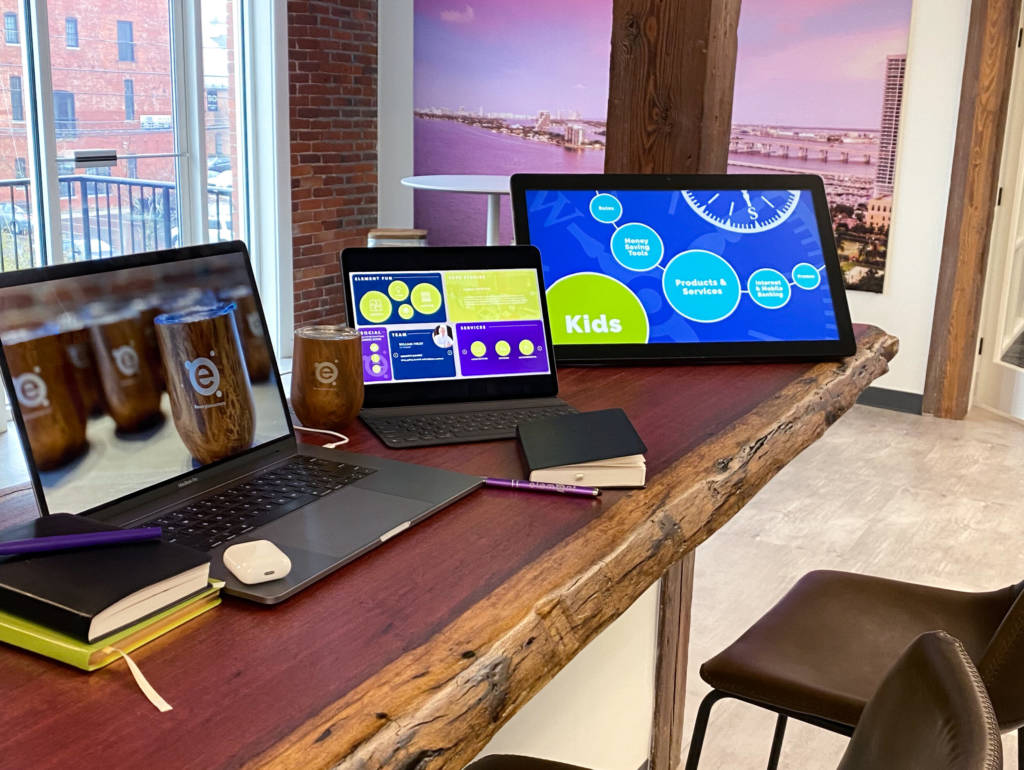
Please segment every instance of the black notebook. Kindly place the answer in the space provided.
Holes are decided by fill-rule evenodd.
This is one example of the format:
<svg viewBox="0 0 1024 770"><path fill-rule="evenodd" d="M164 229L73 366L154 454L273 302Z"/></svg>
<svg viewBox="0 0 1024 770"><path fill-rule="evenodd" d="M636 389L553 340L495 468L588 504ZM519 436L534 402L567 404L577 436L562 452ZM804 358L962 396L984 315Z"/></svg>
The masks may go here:
<svg viewBox="0 0 1024 770"><path fill-rule="evenodd" d="M574 485L604 487L639 487L645 484L646 466L644 456L646 447L622 409L608 409L597 411L562 415L519 424L517 431L522 452L530 480Z"/></svg>
<svg viewBox="0 0 1024 770"><path fill-rule="evenodd" d="M156 540L26 555L0 557L0 609L85 641L90 642L131 625L207 587L210 560L207 554L182 546ZM67 514L55 514L3 533L2 540L113 530L118 527Z"/></svg>

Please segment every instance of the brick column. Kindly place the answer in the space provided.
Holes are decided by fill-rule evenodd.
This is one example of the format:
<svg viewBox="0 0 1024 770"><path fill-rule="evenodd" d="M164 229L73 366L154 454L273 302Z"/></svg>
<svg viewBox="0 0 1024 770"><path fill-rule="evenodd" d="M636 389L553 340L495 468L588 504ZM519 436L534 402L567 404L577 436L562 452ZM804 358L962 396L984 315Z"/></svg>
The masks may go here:
<svg viewBox="0 0 1024 770"><path fill-rule="evenodd" d="M377 0L288 0L290 99L295 325L342 322L345 316L338 253L346 246L365 245L367 232L377 225Z"/></svg>

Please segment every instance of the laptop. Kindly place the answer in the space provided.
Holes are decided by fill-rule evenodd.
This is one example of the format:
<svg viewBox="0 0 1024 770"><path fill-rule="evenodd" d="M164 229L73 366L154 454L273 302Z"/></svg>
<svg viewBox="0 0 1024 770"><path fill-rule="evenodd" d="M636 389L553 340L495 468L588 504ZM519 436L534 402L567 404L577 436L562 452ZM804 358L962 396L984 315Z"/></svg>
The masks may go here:
<svg viewBox="0 0 1024 770"><path fill-rule="evenodd" d="M267 604L278 603L479 487L479 477L297 443L245 244L231 242L0 274L0 360L41 513L71 513L121 526L161 525L166 538L210 553L211 575L225 581L228 594ZM229 545L259 538L271 541L289 556L293 569L285 578L256 585L241 584L224 567L222 553ZM169 390L187 394L194 413L172 408ZM219 409L232 409L228 421L217 414Z"/></svg>
<svg viewBox="0 0 1024 770"><path fill-rule="evenodd" d="M576 411L557 397L558 388L539 252L531 246L471 247L349 248L340 255L349 320L361 332L365 399L361 418L388 447L399 448L514 438L519 423Z"/></svg>

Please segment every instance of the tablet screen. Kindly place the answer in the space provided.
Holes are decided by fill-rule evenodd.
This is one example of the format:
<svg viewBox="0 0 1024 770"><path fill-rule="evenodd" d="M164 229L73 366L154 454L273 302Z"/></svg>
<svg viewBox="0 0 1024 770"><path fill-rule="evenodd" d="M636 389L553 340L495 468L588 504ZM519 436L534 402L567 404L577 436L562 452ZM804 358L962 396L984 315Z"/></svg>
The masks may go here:
<svg viewBox="0 0 1024 770"><path fill-rule="evenodd" d="M355 324L362 336L364 381L368 385L404 382L421 382L550 374L550 367L540 285L536 269L462 269L382 272L356 271L348 274Z"/></svg>
<svg viewBox="0 0 1024 770"><path fill-rule="evenodd" d="M666 343L752 343L838 340L840 336L813 197L809 189L533 189L524 190L529 240L541 253L554 345L612 345Z"/></svg>

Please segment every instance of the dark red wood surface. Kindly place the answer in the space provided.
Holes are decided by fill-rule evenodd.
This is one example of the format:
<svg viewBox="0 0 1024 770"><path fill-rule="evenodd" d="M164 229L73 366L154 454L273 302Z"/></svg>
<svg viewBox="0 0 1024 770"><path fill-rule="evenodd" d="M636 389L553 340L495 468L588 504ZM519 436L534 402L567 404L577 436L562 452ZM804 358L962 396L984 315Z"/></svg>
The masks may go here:
<svg viewBox="0 0 1024 770"><path fill-rule="evenodd" d="M471 495L285 603L271 609L228 598L221 607L139 650L135 656L149 680L175 708L167 714L158 714L139 693L121 662L90 675L12 648L0 647L0 693L4 728L0 736L0 766L132 766L235 766L255 757L406 652L418 647L540 555L586 526L626 492L607 492L597 500L485 489ZM810 364L564 369L560 375L562 397L581 410L622 406L648 446L649 478L805 374ZM349 449L481 475L523 477L514 441L395 451L387 449L360 425L352 426Z"/></svg>

